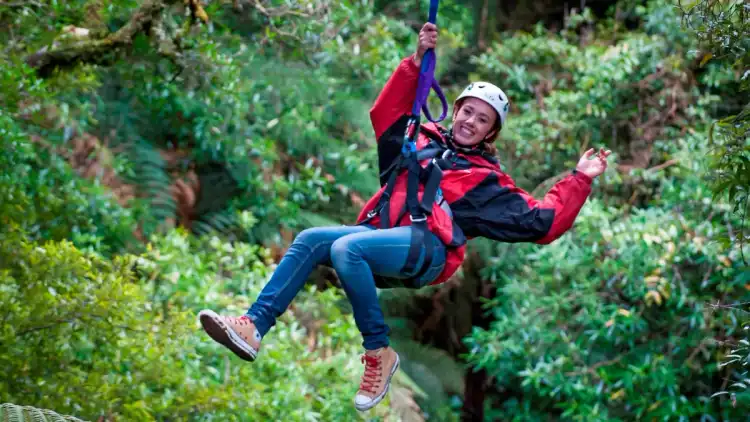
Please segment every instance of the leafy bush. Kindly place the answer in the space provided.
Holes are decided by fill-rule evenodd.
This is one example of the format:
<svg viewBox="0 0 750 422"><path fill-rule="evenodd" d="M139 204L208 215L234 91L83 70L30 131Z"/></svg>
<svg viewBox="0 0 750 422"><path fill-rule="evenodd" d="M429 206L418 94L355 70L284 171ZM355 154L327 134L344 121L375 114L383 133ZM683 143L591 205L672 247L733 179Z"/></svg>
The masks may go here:
<svg viewBox="0 0 750 422"><path fill-rule="evenodd" d="M117 204L110 190L98 183L92 183L77 176L63 156L30 141L30 136L14 118L0 110L0 133L3 139L0 149L0 166L4 169L0 177L0 213L4 223L0 229L0 234L16 225L32 240L54 240L71 239L77 246L105 253L115 252L127 247L133 236L135 221L132 211Z"/></svg>
<svg viewBox="0 0 750 422"><path fill-rule="evenodd" d="M376 151L366 110L398 61L414 51L414 37L428 5L388 1L210 2L202 6L210 18L200 25L189 9L200 2L173 2L125 48L107 55L102 62L36 74L25 61L30 52L71 42L68 24L90 29L89 40L124 27L142 1L92 1L0 4L3 53L0 60L0 223L0 315L7 315L0 342L0 364L14 377L0 383L0 399L45 407L92 419L311 420L454 419L463 394L465 368L459 357L417 343L421 326L411 315L441 315L434 300L442 288L420 291L421 312L398 312L411 295L398 291L382 296L404 364L388 402L366 415L356 414L351 402L362 367L356 361L360 340L339 290L306 290L265 340L260 360L250 365L242 362L203 335L193 316L203 307L239 315L257 295L285 245L260 246L290 239L297 228L351 221L363 198L377 189ZM441 1L438 75L449 75L443 86L451 100L468 79L498 81L511 97L511 115L499 141L502 164L521 186L539 194L589 146L613 148L612 167L599 181L573 232L551 246L493 245L484 274L501 292L487 306L496 322L469 335L469 364L495 377L487 390L487 419L540 420L591 420L741 418L747 403L747 330L743 330L748 281L741 246L719 243L742 237L745 166L742 88L747 88L745 14L716 14L716 9L741 2L697 2L686 20L669 1L618 2L602 17L593 9L569 10L554 32L540 23L512 33L484 27L480 2ZM731 198L711 197L704 158L713 151L717 191L725 189ZM111 185L112 175L135 190L126 202ZM710 151L708 121L725 119L713 134L720 147ZM470 42L483 30L491 47L478 52ZM108 176L82 170L76 160L106 171ZM79 155L83 136L98 141ZM694 33L681 24L705 21Z"/></svg>
<svg viewBox="0 0 750 422"><path fill-rule="evenodd" d="M585 207L574 233L546 247L516 246L487 271L501 289L497 298L487 305L497 319L489 330L476 330L467 341L473 349L469 358L477 368L488 368L500 388L512 390L519 399L505 403L506 417L518 420L559 412L567 418L593 420L626 420L630 418L699 418L713 415L731 419L742 416L750 396L744 393L736 396L737 408L709 397L722 389L724 377L737 377L739 373L723 373L713 358L724 350L723 342L736 343L747 336L741 323L742 310L711 310L712 303L746 303L749 273L741 260L739 247L726 251L714 240L725 224L735 224L727 205L711 203L709 190L686 172L661 182L659 201L648 208L625 211L606 207L595 198Z"/></svg>
<svg viewBox="0 0 750 422"><path fill-rule="evenodd" d="M284 420L350 420L358 418L352 402L362 368L358 360L360 338L350 315L343 314L335 304L343 298L338 290L305 293L296 303L294 313L283 318L264 342L260 358L252 364L241 361L203 335L195 318L197 308L207 307L240 315L262 286L266 269L255 257L258 247L222 243L216 239L193 239L178 231L156 241L142 257L122 256L109 261L93 253L79 250L67 241L38 243L29 242L21 230L6 231L0 252L3 282L0 314L6 315L0 337L2 348L0 363L14 378L0 385L0 397L90 418L141 420L185 419L250 420L280 418ZM327 321L315 330L306 329L299 321ZM386 415L389 407L381 406L374 414Z"/></svg>

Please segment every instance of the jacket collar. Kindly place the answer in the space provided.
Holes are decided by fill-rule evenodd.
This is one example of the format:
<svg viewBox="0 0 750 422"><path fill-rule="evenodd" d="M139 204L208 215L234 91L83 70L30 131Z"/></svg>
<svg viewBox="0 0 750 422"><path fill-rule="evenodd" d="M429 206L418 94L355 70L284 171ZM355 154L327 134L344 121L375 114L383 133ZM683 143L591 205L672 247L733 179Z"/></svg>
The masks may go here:
<svg viewBox="0 0 750 422"><path fill-rule="evenodd" d="M440 125L433 123L427 123L421 126L421 130L430 138L440 142L446 147L456 153L463 156L468 160L480 166L486 167L488 164L492 167L497 167L499 170L499 159L476 146L469 148L462 147L456 144L453 138L451 127L447 129Z"/></svg>

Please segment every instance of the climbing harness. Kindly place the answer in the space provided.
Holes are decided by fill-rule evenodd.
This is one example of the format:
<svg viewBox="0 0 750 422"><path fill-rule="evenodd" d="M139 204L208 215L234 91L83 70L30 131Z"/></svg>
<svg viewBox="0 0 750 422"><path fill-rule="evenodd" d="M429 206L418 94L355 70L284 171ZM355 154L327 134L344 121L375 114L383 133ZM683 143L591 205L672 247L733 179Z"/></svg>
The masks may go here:
<svg viewBox="0 0 750 422"><path fill-rule="evenodd" d="M439 205L450 215L450 209L442 196L439 186L444 170L455 168L458 156L448 149L432 140L425 149L417 151L407 150L408 152L397 157L391 166L382 173L388 175L386 186L377 204L360 224L367 224L376 216L380 215L380 229L391 228L389 204L396 182L397 176L404 170L408 170L406 203L393 224L399 224L408 211L411 222L412 233L407 260L401 271L406 274L413 274L412 279L419 279L431 266L434 245L427 226L427 217L432 214L433 205L437 199ZM421 269L416 269L423 244L425 249L425 254ZM418 199L418 191L420 182L424 185L422 200ZM420 160L430 160L424 169L420 164Z"/></svg>
<svg viewBox="0 0 750 422"><path fill-rule="evenodd" d="M395 186L397 176L404 170L408 170L406 202L404 208L393 223L398 225L407 211L411 220L412 234L408 256L402 272L406 274L414 274L411 278L416 281L431 267L434 245L427 224L427 217L432 214L433 205L436 201L450 216L450 209L444 200L439 186L445 169L456 167L457 156L450 150L433 140L422 150L417 151L417 141L420 129L420 109L430 121L434 123L441 121L446 117L448 109L446 98L434 76L435 56L433 49L428 49L423 56L418 82L416 95L411 114L407 122L401 153L387 169L381 173L381 177L388 175L385 189L374 209L367 214L367 218L359 224L366 224L376 216L380 215L380 225L382 229L391 228L389 209L389 202ZM443 109L439 118L434 121L427 105L427 100L430 90L434 90L440 99ZM436 22L439 0L431 0L428 21L433 24ZM420 268L416 268L423 245L425 249L424 260ZM418 196L420 182L424 185L422 201ZM424 160L430 160L424 169L419 162Z"/></svg>

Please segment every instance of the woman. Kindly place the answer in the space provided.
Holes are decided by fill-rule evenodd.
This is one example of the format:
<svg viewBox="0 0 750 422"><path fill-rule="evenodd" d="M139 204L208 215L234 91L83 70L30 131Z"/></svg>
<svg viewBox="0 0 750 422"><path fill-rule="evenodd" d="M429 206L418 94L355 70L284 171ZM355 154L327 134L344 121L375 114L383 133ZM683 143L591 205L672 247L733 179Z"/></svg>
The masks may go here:
<svg viewBox="0 0 750 422"><path fill-rule="evenodd" d="M506 120L508 101L502 90L489 83L477 82L469 85L454 103L452 127L448 130L432 123L421 125L416 151L438 151L428 156L441 170L430 194L424 194L430 178L426 168L433 169L428 158L410 168L402 158L402 142L416 90L420 63L426 51L437 46L437 28L428 22L421 29L416 53L402 61L383 89L370 112L377 139L381 170L387 169L381 177L382 188L367 203L359 215L357 225L307 229L297 237L251 308L241 317L221 316L210 310L201 311L200 320L205 331L215 340L245 360L252 361L256 358L263 337L301 289L314 268L322 263L333 266L352 305L356 324L363 336L365 371L354 402L357 410L368 410L382 400L399 363L398 354L389 346L388 331L377 297L376 286L382 287L384 282L415 288L445 282L463 262L466 238L481 236L501 241L551 243L570 228L589 194L592 179L605 172L609 151L600 150L595 159L593 149L586 151L573 173L560 181L539 201L515 186L513 180L502 172L493 154L493 143ZM413 202L409 198L411 172L425 176L418 188L421 195Z"/></svg>

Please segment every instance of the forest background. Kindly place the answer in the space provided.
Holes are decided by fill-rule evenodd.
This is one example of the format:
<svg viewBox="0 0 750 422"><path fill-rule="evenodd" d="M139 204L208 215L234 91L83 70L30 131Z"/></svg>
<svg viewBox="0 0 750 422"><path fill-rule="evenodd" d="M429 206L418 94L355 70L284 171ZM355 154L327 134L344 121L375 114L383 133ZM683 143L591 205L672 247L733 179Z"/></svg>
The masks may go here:
<svg viewBox="0 0 750 422"><path fill-rule="evenodd" d="M511 98L511 113L497 145L502 166L521 186L539 196L571 168L587 147L611 148L610 169L594 182L592 194L570 233L548 246L470 241L467 263L451 281L437 288L379 292L403 364L387 400L368 413L358 414L351 403L361 374L360 338L334 272L322 267L266 339L259 361L247 365L209 340L197 325L196 312L205 307L239 315L251 303L296 233L309 226L351 224L364 200L378 188L376 148L367 110L397 63L416 49L416 33L426 19L428 1L236 0L213 1L185 0L5 0L0 3L0 357L0 420L60 420L64 414L87 420L397 421L504 420L512 421L745 420L750 408L749 346L750 261L748 210L750 178L750 6L743 1L599 0L570 3L557 0L441 0L437 77L451 99L471 80L497 82Z"/></svg>

